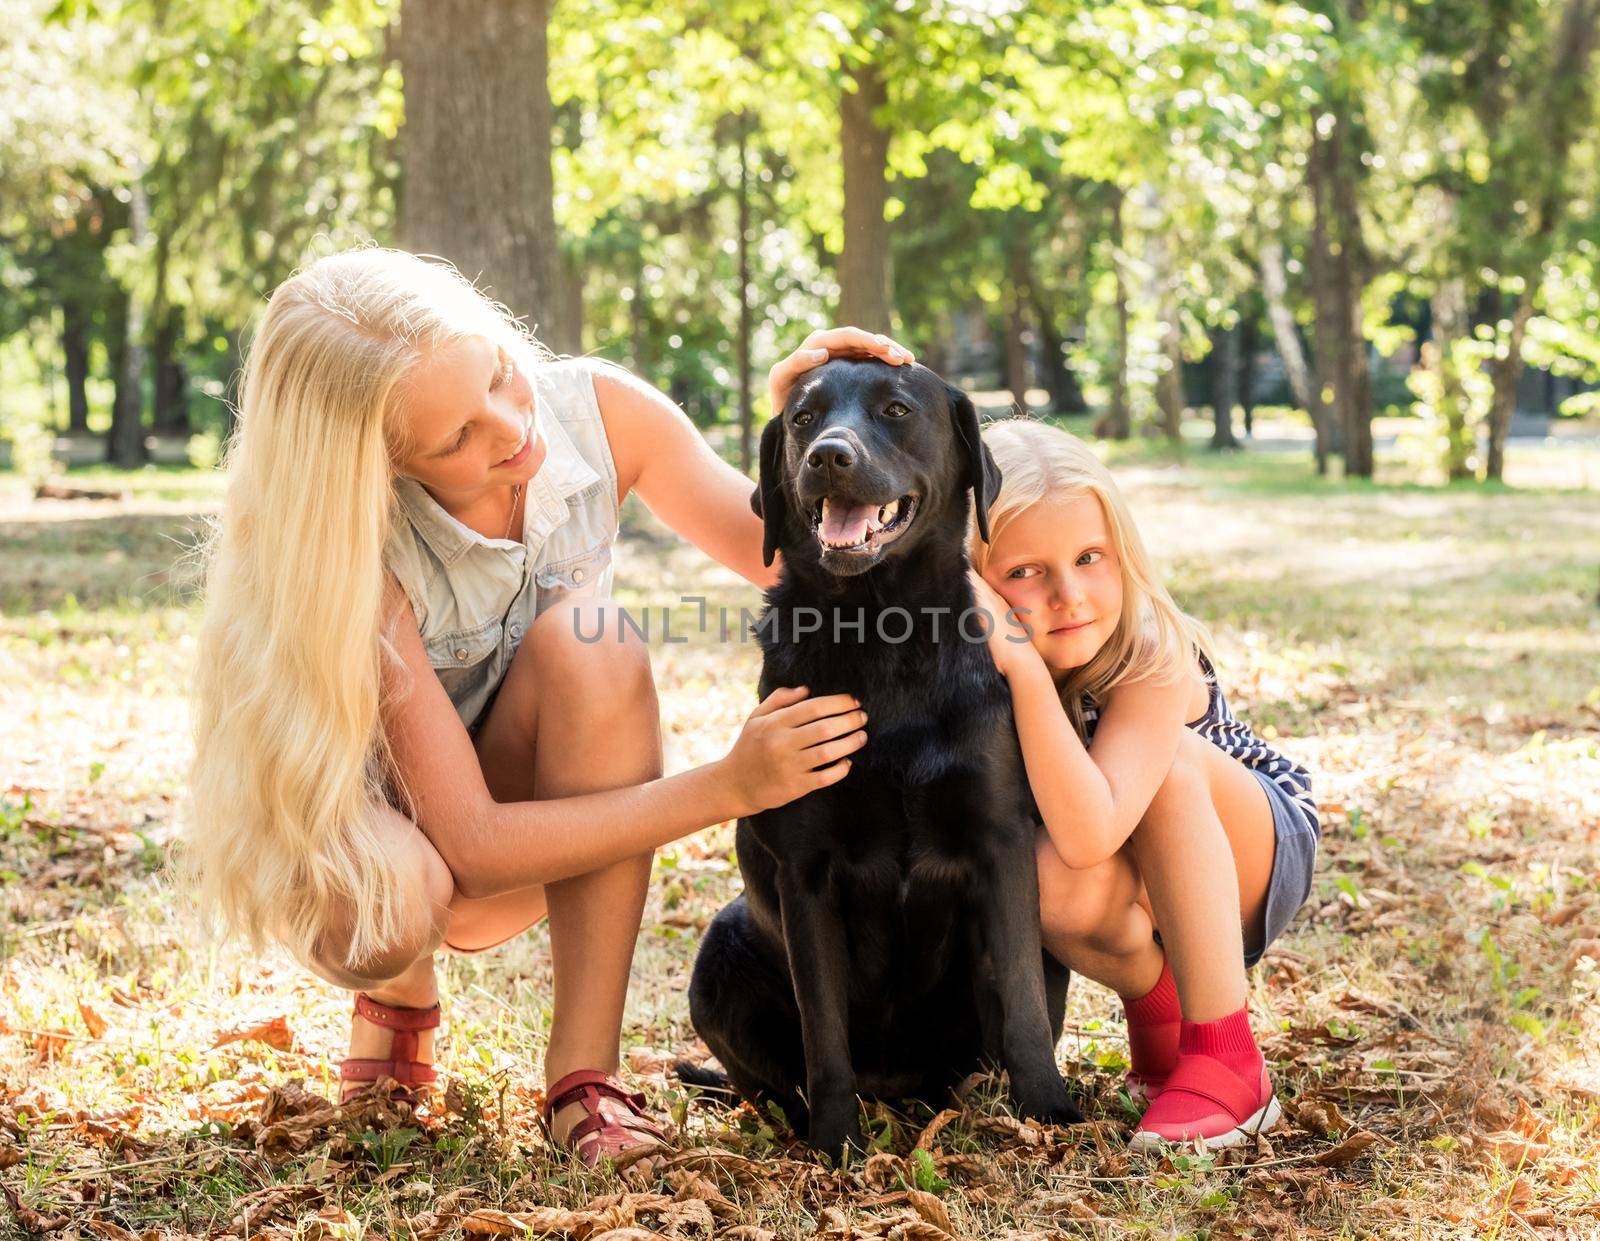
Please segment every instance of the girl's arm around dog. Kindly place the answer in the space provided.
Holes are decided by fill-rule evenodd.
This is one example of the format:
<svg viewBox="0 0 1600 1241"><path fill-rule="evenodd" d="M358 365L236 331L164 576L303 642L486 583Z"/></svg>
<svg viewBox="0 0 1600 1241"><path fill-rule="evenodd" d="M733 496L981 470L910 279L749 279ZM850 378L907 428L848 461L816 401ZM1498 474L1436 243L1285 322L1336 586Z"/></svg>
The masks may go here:
<svg viewBox="0 0 1600 1241"><path fill-rule="evenodd" d="M865 742L865 714L848 694L809 697L804 686L775 689L752 713L726 757L684 772L634 785L563 798L500 803L489 794L472 740L428 662L410 607L401 602L392 614L394 644L407 676L385 669L385 729L395 767L403 772L412 815L453 875L458 892L474 899L569 878L661 846L705 827L774 807L842 779L850 769L849 756Z"/></svg>

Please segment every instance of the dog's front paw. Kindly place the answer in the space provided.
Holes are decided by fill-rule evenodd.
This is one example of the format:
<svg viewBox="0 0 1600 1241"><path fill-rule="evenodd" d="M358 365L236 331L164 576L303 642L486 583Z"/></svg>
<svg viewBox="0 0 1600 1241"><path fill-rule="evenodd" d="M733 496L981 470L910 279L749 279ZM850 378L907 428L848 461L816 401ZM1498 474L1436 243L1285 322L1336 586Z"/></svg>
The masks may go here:
<svg viewBox="0 0 1600 1241"><path fill-rule="evenodd" d="M819 1153L835 1163L846 1163L850 1157L864 1153L867 1145L859 1120L859 1106L853 1094L847 1101L821 1105L812 1109L808 1140Z"/></svg>
<svg viewBox="0 0 1600 1241"><path fill-rule="evenodd" d="M1072 1093L1059 1075L1052 1074L1051 1079L1032 1084L1025 1089L1020 1086L1014 1092L1014 1099L1018 1111L1024 1118L1054 1125L1068 1125L1082 1122L1084 1118L1074 1101Z"/></svg>

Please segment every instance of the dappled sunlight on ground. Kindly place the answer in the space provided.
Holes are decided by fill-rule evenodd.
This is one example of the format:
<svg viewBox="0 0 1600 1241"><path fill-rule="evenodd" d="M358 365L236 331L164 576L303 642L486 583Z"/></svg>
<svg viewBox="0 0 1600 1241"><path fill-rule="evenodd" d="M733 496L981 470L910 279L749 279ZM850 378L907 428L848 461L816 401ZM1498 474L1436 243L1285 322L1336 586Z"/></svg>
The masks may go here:
<svg viewBox="0 0 1600 1241"><path fill-rule="evenodd" d="M877 1112L881 1150L849 1171L824 1170L762 1118L691 1100L666 1070L673 1056L701 1057L683 992L700 930L737 888L730 824L661 851L637 954L624 1034L628 1069L673 1128L680 1150L615 1175L579 1176L553 1157L535 1123L550 1002L547 940L541 928L483 956L442 958L442 1066L452 1089L421 1116L378 1101L339 1111L288 1084L328 1095L348 1024L348 997L273 954L209 942L161 875L188 748L184 695L196 618L160 577L214 501L141 498L61 519L1 491L0 866L6 873L0 1000L0 1166L23 1211L204 1234L244 1213L284 1235L359 1235L359 1225L420 1236L483 1235L524 1225L578 1238L629 1225L654 1235L978 1237L1084 1235L1330 1236L1595 1236L1600 1230L1600 613L1595 601L1600 495L1321 487L1289 460L1193 458L1175 465L1141 449L1115 465L1178 599L1214 628L1225 687L1238 711L1314 771L1326 845L1312 902L1252 978L1252 1008L1290 1119L1241 1157L1132 1163L1121 1150L1132 1115L1117 1092L1127 1047L1118 1007L1104 989L1076 982L1059 1059L1086 1097L1093 1124L1052 1131L1016 1123L985 1083L942 1119ZM757 647L717 641L717 608L756 608L758 593L629 505L617 594L634 611L668 609L684 644L652 645L670 771L721 757L756 701ZM713 631L696 633L694 595L706 595Z"/></svg>

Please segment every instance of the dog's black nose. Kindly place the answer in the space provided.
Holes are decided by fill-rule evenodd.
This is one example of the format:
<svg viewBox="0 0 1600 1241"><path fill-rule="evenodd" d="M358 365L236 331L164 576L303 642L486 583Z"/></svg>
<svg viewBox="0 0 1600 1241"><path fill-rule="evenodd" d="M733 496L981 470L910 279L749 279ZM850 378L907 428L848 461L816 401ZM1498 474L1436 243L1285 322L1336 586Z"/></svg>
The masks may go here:
<svg viewBox="0 0 1600 1241"><path fill-rule="evenodd" d="M820 440L812 446L806 457L807 466L812 469L822 469L830 466L841 470L850 469L856 462L855 450L845 441L838 439Z"/></svg>

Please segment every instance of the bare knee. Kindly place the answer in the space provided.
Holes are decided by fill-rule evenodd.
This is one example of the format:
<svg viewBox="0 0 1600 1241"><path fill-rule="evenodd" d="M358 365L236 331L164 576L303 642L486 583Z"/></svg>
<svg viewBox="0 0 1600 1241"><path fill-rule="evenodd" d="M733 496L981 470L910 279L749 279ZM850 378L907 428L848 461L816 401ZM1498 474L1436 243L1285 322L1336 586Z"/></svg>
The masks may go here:
<svg viewBox="0 0 1600 1241"><path fill-rule="evenodd" d="M1113 919L1119 882L1118 867L1127 865L1117 855L1096 867L1073 868L1066 865L1045 833L1041 832L1036 847L1042 931L1046 940L1053 943L1092 943L1099 940Z"/></svg>
<svg viewBox="0 0 1600 1241"><path fill-rule="evenodd" d="M655 688L648 645L640 629L632 623L625 609L610 599L563 600L540 615L529 630L527 642L532 643L540 668L541 688L575 696L562 705L585 711L617 705L656 704Z"/></svg>
<svg viewBox="0 0 1600 1241"><path fill-rule="evenodd" d="M377 949L354 961L349 958L358 914L349 898L339 900L324 920L322 932L314 940L304 963L317 975L339 987L352 990L368 990L401 975L440 946L448 923L449 907L456 894L454 878L437 851L411 820L389 806L382 817L379 832L387 856L393 859L399 881L398 913L400 925Z"/></svg>

